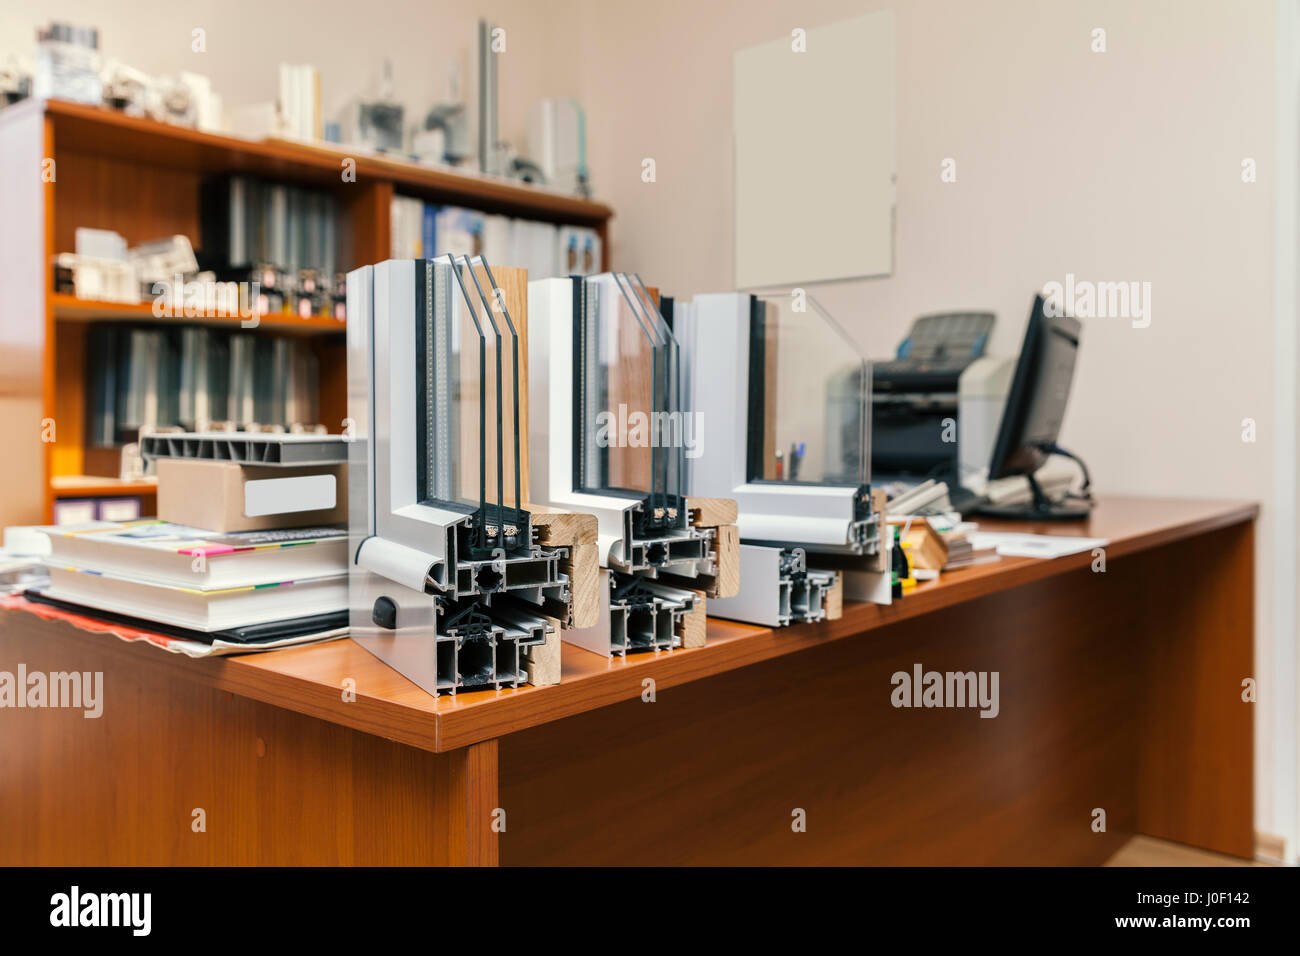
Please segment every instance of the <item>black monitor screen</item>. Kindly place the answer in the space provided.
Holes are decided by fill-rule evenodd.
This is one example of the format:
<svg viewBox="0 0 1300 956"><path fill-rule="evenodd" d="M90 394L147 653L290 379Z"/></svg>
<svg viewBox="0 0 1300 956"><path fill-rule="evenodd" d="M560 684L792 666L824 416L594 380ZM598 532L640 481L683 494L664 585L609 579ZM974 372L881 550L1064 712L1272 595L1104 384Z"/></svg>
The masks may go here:
<svg viewBox="0 0 1300 956"><path fill-rule="evenodd" d="M1019 474L1031 474L1045 463L1048 448L1056 443L1067 405L1079 343L1080 324L1069 316L1046 316L1043 296L1036 296L1018 363L1015 371L990 465L989 479Z"/></svg>

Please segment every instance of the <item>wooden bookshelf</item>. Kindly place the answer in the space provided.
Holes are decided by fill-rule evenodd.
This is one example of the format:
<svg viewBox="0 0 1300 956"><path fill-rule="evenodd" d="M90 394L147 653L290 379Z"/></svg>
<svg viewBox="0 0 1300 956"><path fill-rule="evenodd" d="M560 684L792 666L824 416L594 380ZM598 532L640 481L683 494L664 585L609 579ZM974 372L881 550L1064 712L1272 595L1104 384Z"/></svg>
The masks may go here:
<svg viewBox="0 0 1300 956"><path fill-rule="evenodd" d="M200 239L200 183L214 174L240 173L332 192L340 208L339 263L346 270L389 258L391 199L398 194L514 217L594 228L608 256L609 206L543 188L336 147L278 140L252 141L129 117L110 110L56 101L27 100L0 111L0 207L6 214L0 234L0 408L0 432L7 461L0 473L0 525L51 522L55 498L139 494L150 507L152 490L86 472L107 470L112 457L86 446L86 369L97 358L89 353L87 330L101 320L233 326L239 319L229 317L155 318L151 303L131 304L82 300L53 290L52 265L55 254L74 250L77 227L113 229L133 244L174 234ZM258 327L309 336L320 367L320 419L333 431L340 431L346 412L345 324L327 316L302 317L280 313L262 316ZM356 175L343 180L345 161Z"/></svg>
<svg viewBox="0 0 1300 956"><path fill-rule="evenodd" d="M393 156L363 152L333 144L311 144L281 139L253 141L227 135L212 134L128 116L111 110L58 101L46 101L45 112L55 122L60 148L127 163L160 166L203 173L238 172L306 185L340 186L343 160L352 158L356 162L357 184L384 182L400 193L515 217L603 228L613 212L607 205L542 187L523 184L508 179L421 164Z"/></svg>

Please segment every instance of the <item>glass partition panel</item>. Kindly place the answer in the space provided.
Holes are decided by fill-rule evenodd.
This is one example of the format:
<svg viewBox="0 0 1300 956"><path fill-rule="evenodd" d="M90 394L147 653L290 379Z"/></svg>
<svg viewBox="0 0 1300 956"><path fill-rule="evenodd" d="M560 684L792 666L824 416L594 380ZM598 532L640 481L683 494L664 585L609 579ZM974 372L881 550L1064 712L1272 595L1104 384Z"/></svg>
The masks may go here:
<svg viewBox="0 0 1300 956"><path fill-rule="evenodd" d="M858 486L870 482L870 420L867 412L871 389L869 359L813 297L800 293L758 295L753 298L750 327L748 481Z"/></svg>

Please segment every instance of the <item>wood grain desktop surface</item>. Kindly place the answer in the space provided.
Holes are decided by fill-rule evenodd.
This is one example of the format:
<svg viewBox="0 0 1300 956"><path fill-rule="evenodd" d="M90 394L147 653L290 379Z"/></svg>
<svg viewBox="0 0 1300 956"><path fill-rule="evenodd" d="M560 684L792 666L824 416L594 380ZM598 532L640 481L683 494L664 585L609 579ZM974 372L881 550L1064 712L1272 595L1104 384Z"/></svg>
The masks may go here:
<svg viewBox="0 0 1300 956"><path fill-rule="evenodd" d="M844 616L837 622L801 625L775 630L716 619L709 620L708 644L703 648L610 660L565 644L562 683L551 687L467 693L435 699L350 640L209 661L169 659L154 649L122 645L120 650L161 666L169 666L214 686L425 749L444 751L640 696L643 678L652 677L661 689L707 677L916 617L981 596L1090 566L1093 555L1087 553L1051 560L1011 558L945 574L937 581L920 583L913 593L891 606L846 602ZM1259 506L1242 502L1130 498L1106 498L1087 522L1038 524L980 522L983 530L1018 530L1109 539L1107 560L1254 518ZM345 678L355 681L357 701L344 704L340 692ZM101 643L103 636L83 634L68 626L69 637Z"/></svg>

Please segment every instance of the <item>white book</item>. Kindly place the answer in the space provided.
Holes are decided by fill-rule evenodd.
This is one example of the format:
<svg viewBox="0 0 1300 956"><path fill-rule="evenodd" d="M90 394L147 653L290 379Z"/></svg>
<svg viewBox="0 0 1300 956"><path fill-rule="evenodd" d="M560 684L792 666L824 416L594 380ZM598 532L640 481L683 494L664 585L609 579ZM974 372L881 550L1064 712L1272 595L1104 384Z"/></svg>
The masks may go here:
<svg viewBox="0 0 1300 956"><path fill-rule="evenodd" d="M403 218L405 207L401 197L395 196L390 200L390 258L395 259L407 258L404 254L403 241L404 237Z"/></svg>
<svg viewBox="0 0 1300 956"><path fill-rule="evenodd" d="M405 227L407 231L407 241L409 253L408 258L431 258L434 253L423 248L423 204L421 200L414 198L406 197Z"/></svg>
<svg viewBox="0 0 1300 956"><path fill-rule="evenodd" d="M279 107L281 128L280 135L291 137L296 136L296 88L294 71L290 64L282 63L279 66L280 83L279 98Z"/></svg>
<svg viewBox="0 0 1300 956"><path fill-rule="evenodd" d="M525 263L517 260L511 255L511 222L506 216L492 215L483 216L481 252L491 266L522 266L527 267ZM530 272L529 279L535 277Z"/></svg>
<svg viewBox="0 0 1300 956"><path fill-rule="evenodd" d="M527 266L530 276L535 275L548 278L554 275L555 248L557 242L558 228L552 223L532 223L531 228L531 239Z"/></svg>
<svg viewBox="0 0 1300 956"><path fill-rule="evenodd" d="M242 587L346 573L347 567L347 532L333 527L258 531L221 534L150 519L132 522L90 522L85 524L42 528L51 543L47 562L52 566L82 568L157 584L200 589Z"/></svg>
<svg viewBox="0 0 1300 956"><path fill-rule="evenodd" d="M303 65L298 67L300 108L299 113L299 135L303 140L314 140L314 82L313 71L310 66Z"/></svg>
<svg viewBox="0 0 1300 956"><path fill-rule="evenodd" d="M237 588L201 589L160 585L73 568L50 567L50 587L42 593L52 598L115 613L205 632L218 631L339 611L348 608L348 582L346 573L327 577Z"/></svg>

